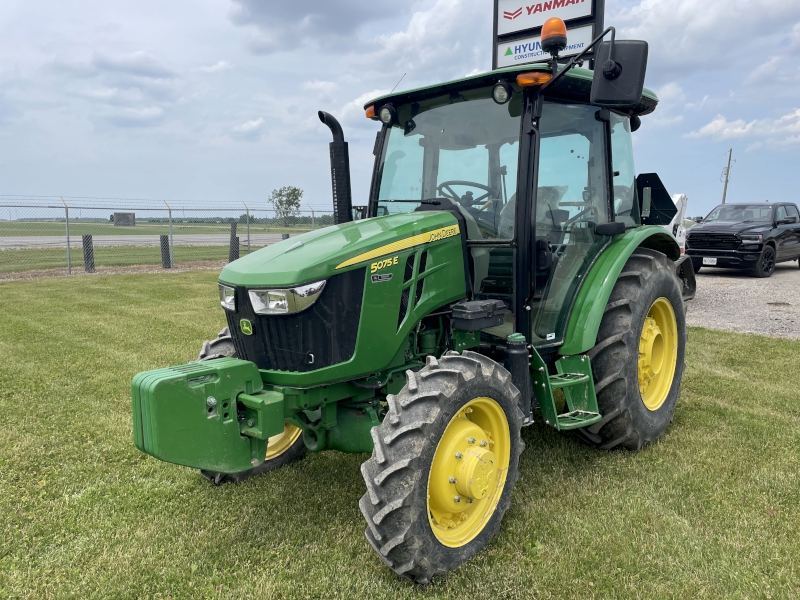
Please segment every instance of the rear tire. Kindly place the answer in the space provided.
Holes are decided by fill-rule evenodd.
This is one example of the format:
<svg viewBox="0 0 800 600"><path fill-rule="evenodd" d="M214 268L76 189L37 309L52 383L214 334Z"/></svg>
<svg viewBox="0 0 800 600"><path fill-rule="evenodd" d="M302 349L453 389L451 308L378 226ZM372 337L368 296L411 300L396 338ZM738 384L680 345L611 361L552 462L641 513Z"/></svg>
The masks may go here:
<svg viewBox="0 0 800 600"><path fill-rule="evenodd" d="M266 458L264 462L257 467L237 473L223 473L199 470L202 475L217 485L227 482L239 483L253 476L273 471L302 457L306 450L301 430L290 424L285 424L284 432L269 438ZM216 339L204 342L198 358L198 362L227 357L237 358L236 351L227 326L218 335Z"/></svg>
<svg viewBox="0 0 800 600"><path fill-rule="evenodd" d="M684 364L686 332L685 315L680 283L674 273L671 261L663 253L639 247L629 258L618 279L606 306L598 333L596 346L589 352L602 421L577 431L585 441L602 449L623 448L636 451L660 438L670 423L679 394Z"/></svg>
<svg viewBox="0 0 800 600"><path fill-rule="evenodd" d="M762 253L756 265L751 272L752 276L760 278L768 278L774 273L775 267L775 261L776 257L775 250L772 246L767 245L762 251Z"/></svg>
<svg viewBox="0 0 800 600"><path fill-rule="evenodd" d="M518 406L519 392L502 366L482 355L466 351L460 355L451 351L438 360L429 355L426 366L416 373L407 371L407 385L395 396L388 396L389 410L382 424L372 429L373 455L360 467L368 490L358 504L367 522L366 537L383 562L397 573L419 583L428 583L434 577L453 571L483 548L498 531L504 514L510 505L512 488L519 476L518 463L524 444L520 437L523 415Z"/></svg>

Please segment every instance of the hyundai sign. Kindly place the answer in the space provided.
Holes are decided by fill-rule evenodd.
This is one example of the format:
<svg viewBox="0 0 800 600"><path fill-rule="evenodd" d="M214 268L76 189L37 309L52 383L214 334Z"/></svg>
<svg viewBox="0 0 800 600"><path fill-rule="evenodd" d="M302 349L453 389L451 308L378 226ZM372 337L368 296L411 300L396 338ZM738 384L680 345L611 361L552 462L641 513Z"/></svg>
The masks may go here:
<svg viewBox="0 0 800 600"><path fill-rule="evenodd" d="M551 56L541 50L541 36L534 36L505 43L498 44L496 50L496 64L497 68L513 66L520 64L548 61ZM593 38L593 26L589 25L569 30L567 46L558 56L565 57L577 55L589 45Z"/></svg>

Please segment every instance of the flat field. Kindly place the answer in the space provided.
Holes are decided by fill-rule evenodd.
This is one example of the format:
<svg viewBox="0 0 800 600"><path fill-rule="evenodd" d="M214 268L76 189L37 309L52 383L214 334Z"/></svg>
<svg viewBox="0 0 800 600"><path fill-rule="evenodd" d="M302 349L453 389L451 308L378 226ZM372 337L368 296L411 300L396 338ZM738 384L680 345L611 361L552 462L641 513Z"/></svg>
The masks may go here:
<svg viewBox="0 0 800 600"><path fill-rule="evenodd" d="M70 220L70 235L76 237L83 235L162 235L170 233L168 223L140 221L135 227L118 227L109 222L89 221L74 221ZM50 236L61 237L65 236L65 223L57 221L0 221L0 237L39 236ZM213 223L189 223L176 220L173 224L173 235L227 234L230 230L229 222ZM285 227L251 223L250 228L251 233L286 233L295 234L310 230L310 226ZM239 222L237 226L240 236L246 231L246 225Z"/></svg>
<svg viewBox="0 0 800 600"><path fill-rule="evenodd" d="M521 476L500 532L485 550L458 571L424 588L404 581L384 567L367 544L357 503L364 490L358 466L367 456L330 452L310 456L277 472L237 485L213 486L189 469L163 463L139 453L132 445L129 384L136 372L193 360L201 343L225 324L217 299L216 271L150 275L99 276L0 283L0 355L0 598L495 598L792 598L800 596L800 397L800 342L691 328L686 373L674 423L657 444L638 453L597 451L539 424L525 430Z"/></svg>

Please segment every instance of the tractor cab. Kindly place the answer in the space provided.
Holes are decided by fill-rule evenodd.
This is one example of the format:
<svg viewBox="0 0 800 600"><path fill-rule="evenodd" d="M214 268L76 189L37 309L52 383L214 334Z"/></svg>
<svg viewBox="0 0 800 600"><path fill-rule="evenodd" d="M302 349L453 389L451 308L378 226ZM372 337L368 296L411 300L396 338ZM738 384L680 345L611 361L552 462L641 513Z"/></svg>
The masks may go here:
<svg viewBox="0 0 800 600"><path fill-rule="evenodd" d="M556 346L563 342L569 311L585 273L616 234L641 225L635 182L631 132L638 127L640 116L654 111L658 98L646 89L635 105L613 110L590 104L593 72L574 68L542 92L542 87L554 78L550 65L525 66L498 70L453 82L378 98L366 106L367 115L384 123L376 142L376 158L369 207L369 216L440 210L452 212L463 226L472 299L500 299L509 307L503 324L483 330L483 335L503 341L513 332L524 332L537 347Z"/></svg>

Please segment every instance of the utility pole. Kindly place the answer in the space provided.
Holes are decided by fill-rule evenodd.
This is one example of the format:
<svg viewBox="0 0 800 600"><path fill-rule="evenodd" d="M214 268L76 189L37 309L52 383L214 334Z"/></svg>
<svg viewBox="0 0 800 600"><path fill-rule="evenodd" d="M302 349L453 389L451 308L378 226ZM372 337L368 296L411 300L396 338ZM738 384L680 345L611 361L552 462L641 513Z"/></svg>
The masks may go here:
<svg viewBox="0 0 800 600"><path fill-rule="evenodd" d="M729 149L729 153L727 167L723 170L724 182L724 187L722 200L722 204L725 204L726 198L727 189L729 180L732 153L732 149Z"/></svg>

